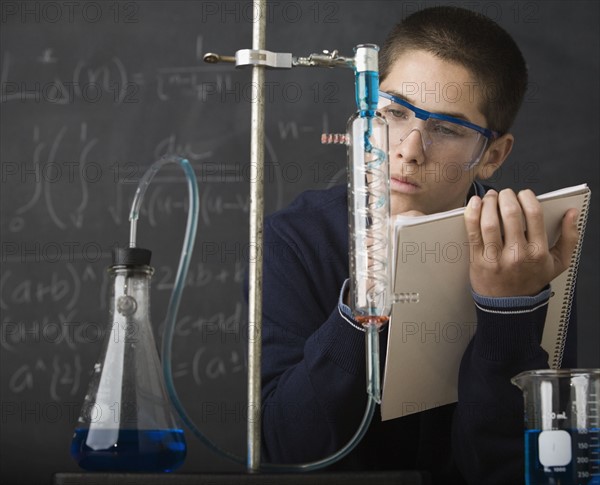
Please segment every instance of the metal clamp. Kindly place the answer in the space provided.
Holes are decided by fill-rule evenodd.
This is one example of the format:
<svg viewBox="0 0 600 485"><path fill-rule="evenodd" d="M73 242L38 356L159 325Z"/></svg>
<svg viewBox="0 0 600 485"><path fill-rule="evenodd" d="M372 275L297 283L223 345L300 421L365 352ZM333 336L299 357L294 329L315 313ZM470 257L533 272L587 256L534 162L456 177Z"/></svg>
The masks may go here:
<svg viewBox="0 0 600 485"><path fill-rule="evenodd" d="M324 50L321 54L313 53L306 57L301 57L293 58L291 53L277 53L266 50L250 49L237 50L235 56L224 56L214 53L208 53L204 55L204 61L208 63L215 63L222 62L235 63L236 67L243 67L262 66L272 69L289 69L293 67L347 67L351 68L355 66L355 61L354 57L347 57L339 56L337 49L331 52Z"/></svg>
<svg viewBox="0 0 600 485"><path fill-rule="evenodd" d="M243 67L259 65L264 66L267 68L282 69L288 69L292 67L292 57L291 53L277 53L265 50L243 49L237 51L235 55L236 67Z"/></svg>
<svg viewBox="0 0 600 485"><path fill-rule="evenodd" d="M299 57L295 59L293 64L295 68L299 66L304 67L343 67L350 68L354 67L355 63L354 57L349 57L339 56L337 50L330 52L328 50L324 50L321 54L312 53L307 57Z"/></svg>
<svg viewBox="0 0 600 485"><path fill-rule="evenodd" d="M235 63L236 68L259 66L263 66L267 68L276 69L290 69L292 66L292 57L291 53L277 53L266 50L252 49L243 49L236 52L235 57L229 56L224 56L214 53L207 53L204 57L204 61L209 63L226 62Z"/></svg>

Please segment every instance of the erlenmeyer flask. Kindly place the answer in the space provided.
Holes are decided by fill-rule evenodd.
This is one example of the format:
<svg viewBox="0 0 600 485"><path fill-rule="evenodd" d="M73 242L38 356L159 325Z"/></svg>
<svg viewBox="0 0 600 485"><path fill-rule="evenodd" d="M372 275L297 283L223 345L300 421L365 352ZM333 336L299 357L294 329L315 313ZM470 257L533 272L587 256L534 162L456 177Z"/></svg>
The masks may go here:
<svg viewBox="0 0 600 485"><path fill-rule="evenodd" d="M183 431L177 424L170 410L160 363L149 317L149 305L150 281L154 269L149 266L151 254L149 250L138 248L117 249L113 252L113 264L108 271L111 278L109 312L110 333L108 327L100 359L95 365L94 371L73 438L71 446L71 453L81 468L98 471L138 471L151 472L170 471L181 465L185 459L186 447Z"/></svg>

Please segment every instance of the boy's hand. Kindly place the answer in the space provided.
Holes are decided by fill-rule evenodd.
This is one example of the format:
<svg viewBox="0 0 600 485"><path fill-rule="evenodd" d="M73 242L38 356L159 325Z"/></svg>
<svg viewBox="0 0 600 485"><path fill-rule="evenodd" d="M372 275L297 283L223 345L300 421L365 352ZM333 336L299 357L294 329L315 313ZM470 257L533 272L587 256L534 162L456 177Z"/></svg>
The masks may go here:
<svg viewBox="0 0 600 485"><path fill-rule="evenodd" d="M493 190L488 191L482 200L476 196L471 198L465 212L465 223L471 250L470 269L470 279L473 290L481 295L493 297L520 296L532 296L537 294L553 279L568 267L578 239L577 218L577 209L571 209L565 213L562 221L561 236L554 247L549 249L544 223L541 205L531 190L523 190L516 195L511 189L505 189L499 193Z"/></svg>

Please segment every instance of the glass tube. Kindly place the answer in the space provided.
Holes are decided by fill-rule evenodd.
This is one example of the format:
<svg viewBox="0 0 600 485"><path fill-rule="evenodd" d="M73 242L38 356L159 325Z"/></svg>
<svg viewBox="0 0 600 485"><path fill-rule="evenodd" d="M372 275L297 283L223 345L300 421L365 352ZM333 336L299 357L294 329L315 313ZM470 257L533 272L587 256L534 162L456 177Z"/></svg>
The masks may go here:
<svg viewBox="0 0 600 485"><path fill-rule="evenodd" d="M378 46L370 44L363 44L356 47L355 64L355 94L358 111L349 119L347 128L348 138L348 192L350 291L350 303L355 321L364 325L373 324L379 327L387 322L391 311L392 295L391 287L390 211L388 147L388 130L386 121L376 112L378 101Z"/></svg>

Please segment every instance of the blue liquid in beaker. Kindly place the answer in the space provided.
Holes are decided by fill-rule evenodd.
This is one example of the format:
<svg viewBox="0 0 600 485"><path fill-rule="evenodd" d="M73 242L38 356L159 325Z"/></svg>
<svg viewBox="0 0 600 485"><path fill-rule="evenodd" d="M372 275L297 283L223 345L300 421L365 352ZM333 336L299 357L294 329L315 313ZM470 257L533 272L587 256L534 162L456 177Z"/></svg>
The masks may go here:
<svg viewBox="0 0 600 485"><path fill-rule="evenodd" d="M168 472L174 470L183 463L186 453L186 446L183 431L179 429L155 430L120 429L116 443L106 449L94 450L86 445L89 429L76 429L71 446L71 453L81 468L92 471L107 471ZM113 435L114 430L96 430L92 431L96 437L101 434Z"/></svg>
<svg viewBox="0 0 600 485"><path fill-rule="evenodd" d="M600 485L600 457L598 453L600 449L600 429L594 428L582 433L577 430L567 430L571 437L571 460L567 465L546 467L539 462L539 437L542 430L525 430L525 485Z"/></svg>

